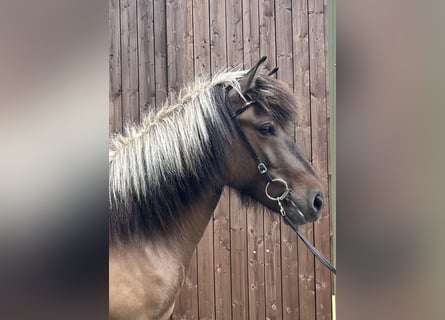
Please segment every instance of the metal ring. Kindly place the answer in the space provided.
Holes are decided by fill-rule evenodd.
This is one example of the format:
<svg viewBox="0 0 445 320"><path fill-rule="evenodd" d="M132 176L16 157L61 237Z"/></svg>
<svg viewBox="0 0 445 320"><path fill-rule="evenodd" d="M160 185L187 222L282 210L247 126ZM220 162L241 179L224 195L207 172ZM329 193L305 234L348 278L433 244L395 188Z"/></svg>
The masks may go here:
<svg viewBox="0 0 445 320"><path fill-rule="evenodd" d="M274 178L276 179L272 179L272 181L267 183L265 189L265 193L267 197L271 200L276 201L280 201L284 199L288 195L289 191L288 185L287 182L282 179L278 178ZM273 197L269 194L268 190L269 186L274 182L278 182L282 183L285 187L284 193L277 197Z"/></svg>

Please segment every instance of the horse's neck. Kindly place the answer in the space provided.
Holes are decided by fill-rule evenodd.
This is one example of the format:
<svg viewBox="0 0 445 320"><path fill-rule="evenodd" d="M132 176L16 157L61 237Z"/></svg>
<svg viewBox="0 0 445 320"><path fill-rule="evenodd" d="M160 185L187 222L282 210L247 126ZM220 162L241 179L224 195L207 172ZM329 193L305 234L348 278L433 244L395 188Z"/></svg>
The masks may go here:
<svg viewBox="0 0 445 320"><path fill-rule="evenodd" d="M211 194L207 193L181 214L178 222L183 226L183 232L166 232L161 236L154 239L146 239L121 243L117 242L110 245L109 257L110 297L110 313L117 318L130 318L130 315L138 315L142 318L159 319L169 316L174 306L175 300L184 282L191 257L209 222L221 194Z"/></svg>
<svg viewBox="0 0 445 320"><path fill-rule="evenodd" d="M161 247L173 257L182 263L187 267L194 251L203 235L204 232L210 220L220 198L222 190L222 187L220 191L211 195L207 193L199 199L188 209L181 214L181 223L183 231L181 232L176 232L166 233L164 237L153 242L148 242L146 246Z"/></svg>

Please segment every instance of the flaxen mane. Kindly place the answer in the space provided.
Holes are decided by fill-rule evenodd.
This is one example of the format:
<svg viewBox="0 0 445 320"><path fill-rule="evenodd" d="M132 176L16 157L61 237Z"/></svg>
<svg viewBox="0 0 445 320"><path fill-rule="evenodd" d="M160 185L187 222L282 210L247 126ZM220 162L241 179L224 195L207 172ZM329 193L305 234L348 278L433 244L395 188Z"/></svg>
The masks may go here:
<svg viewBox="0 0 445 320"><path fill-rule="evenodd" d="M229 154L227 152L232 140L233 124L224 106L225 91L223 86L231 86L240 94L241 90L239 81L245 73L244 71L218 73L211 81L196 81L193 86L183 90L176 100L169 101L156 113L149 113L139 126L129 126L123 135L117 135L111 143L109 159L110 235L110 239L119 238L127 238L132 234L152 235L176 227L169 232L181 232L179 216L203 190L214 193L216 187L221 185ZM269 77L258 77L256 86L247 93L257 100L262 107L269 108L277 123L283 126L292 120L294 102L293 97L283 84Z"/></svg>

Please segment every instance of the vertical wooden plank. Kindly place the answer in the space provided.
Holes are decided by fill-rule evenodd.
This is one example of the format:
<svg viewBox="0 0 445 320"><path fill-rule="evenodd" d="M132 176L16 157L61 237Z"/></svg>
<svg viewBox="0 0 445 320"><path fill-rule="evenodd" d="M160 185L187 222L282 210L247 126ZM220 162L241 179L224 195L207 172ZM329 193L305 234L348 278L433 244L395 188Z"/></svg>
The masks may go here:
<svg viewBox="0 0 445 320"><path fill-rule="evenodd" d="M243 66L243 52L242 11L242 2L234 0L226 0L226 15L227 52L228 66L232 67Z"/></svg>
<svg viewBox="0 0 445 320"><path fill-rule="evenodd" d="M156 102L155 76L154 59L154 35L153 0L137 0L138 31L139 67L139 98L140 118L142 119L143 114L148 110L149 106L154 107Z"/></svg>
<svg viewBox="0 0 445 320"><path fill-rule="evenodd" d="M294 77L294 92L298 105L296 117L296 125L295 132L297 144L304 153L307 159L311 159L311 155L310 100L310 91L309 56L308 29L308 13L307 0L292 0L293 14L292 18L293 24Z"/></svg>
<svg viewBox="0 0 445 320"><path fill-rule="evenodd" d="M122 93L123 123L139 123L139 114L138 69L138 46L137 23L137 11L136 0L120 0L121 20L121 38L122 72Z"/></svg>
<svg viewBox="0 0 445 320"><path fill-rule="evenodd" d="M209 0L210 10L210 30L211 52L211 70L213 74L218 71L227 68L226 33L226 17L225 2L214 0Z"/></svg>
<svg viewBox="0 0 445 320"><path fill-rule="evenodd" d="M156 105L160 106L166 99L167 91L167 46L166 13L166 0L154 0L153 4L154 20L154 36L155 82Z"/></svg>
<svg viewBox="0 0 445 320"><path fill-rule="evenodd" d="M214 253L215 301L215 319L219 320L232 319L231 314L231 269L230 252L231 248L230 237L230 197L229 190L225 189L222 194L214 213Z"/></svg>
<svg viewBox="0 0 445 320"><path fill-rule="evenodd" d="M281 221L281 252L282 274L282 279L283 319L296 319L299 315L298 275L298 270L297 266L298 260L298 240L294 231ZM292 12L292 0L277 0L275 12L276 14L276 45L277 65L279 69L277 76L278 79L288 84L290 88L293 88L293 45ZM294 137L294 127L290 133Z"/></svg>
<svg viewBox="0 0 445 320"><path fill-rule="evenodd" d="M230 194L228 189L224 189L219 202L214 214L214 250L215 308L215 319L220 320L231 319L231 286L230 235ZM210 30L211 68L212 74L227 67L226 42L225 1L209 0L210 10Z"/></svg>
<svg viewBox="0 0 445 320"><path fill-rule="evenodd" d="M263 230L264 226L263 220L264 210L256 210L249 209L248 212L247 224L248 234L248 269L249 291L249 319L265 319L265 289L264 266L264 234Z"/></svg>
<svg viewBox="0 0 445 320"><path fill-rule="evenodd" d="M195 77L203 75L208 76L210 72L210 36L209 32L210 28L209 23L210 23L209 10L209 0L193 0L193 18L194 52L194 57Z"/></svg>
<svg viewBox="0 0 445 320"><path fill-rule="evenodd" d="M247 267L248 275L248 299L249 303L248 308L249 319L265 319L265 291L264 268L264 238L263 230L264 226L263 221L264 210L256 210L252 208L247 208L247 255L248 263ZM243 0L243 23L244 55L244 65L246 70L253 65L259 58L259 9L257 0Z"/></svg>
<svg viewBox="0 0 445 320"><path fill-rule="evenodd" d="M122 93L121 70L121 42L120 35L121 31L120 26L120 11L119 0L109 0L109 39L110 43L109 54L109 83L110 81L109 96L110 109L109 118L109 130L110 134L122 132Z"/></svg>
<svg viewBox="0 0 445 320"><path fill-rule="evenodd" d="M167 58L168 64L167 68L168 82L168 87L172 94L176 94L187 83L194 80L193 42L193 27L192 4L192 0L167 0Z"/></svg>
<svg viewBox="0 0 445 320"><path fill-rule="evenodd" d="M211 219L198 246L197 250L198 282L198 303L199 319L215 319L214 286L213 242L213 219ZM194 56L195 78L202 75L208 76L210 72L210 46L209 23L209 4L208 0L193 0L193 12Z"/></svg>
<svg viewBox="0 0 445 320"><path fill-rule="evenodd" d="M266 312L266 317L270 319L281 319L282 317L281 277L280 233L280 216L268 213L264 215L264 232L265 254L265 280Z"/></svg>
<svg viewBox="0 0 445 320"><path fill-rule="evenodd" d="M213 236L214 229L213 226L213 219L211 219L198 246L198 293L199 319L215 319L215 310L214 287L215 286L214 277Z"/></svg>
<svg viewBox="0 0 445 320"><path fill-rule="evenodd" d="M336 165L336 142L335 138L336 112L335 108L336 98L336 85L335 81L336 77L335 68L336 54L335 33L336 35L335 8L335 0L332 1L324 0L325 10L325 52L327 59L326 95L327 99L327 114L328 140L328 182L330 205L329 211L330 215L330 220L329 224L330 228L331 244L331 262L336 266L336 238L335 227L336 205L336 175L335 171ZM331 274L331 287L332 295L335 295L336 289L335 275ZM332 318L335 319L335 305L332 303Z"/></svg>
<svg viewBox="0 0 445 320"><path fill-rule="evenodd" d="M311 55L310 66L311 88L311 113L312 135L313 163L314 167L321 177L326 197L325 196L326 205L323 210L321 219L314 224L315 246L330 260L330 225L328 183L327 171L328 165L328 143L326 81L325 27L324 0L314 0L309 2L309 43ZM316 260L315 266L316 282L316 315L317 319L331 319L331 283L329 270Z"/></svg>
<svg viewBox="0 0 445 320"><path fill-rule="evenodd" d="M282 319L282 295L281 272L281 224L280 220L281 216L268 213L264 215L264 235L265 257L265 286L266 308L266 317L270 319ZM276 51L275 28L275 2L271 0L259 1L259 17L260 39L260 55L269 57L266 61L266 66L270 69L276 66Z"/></svg>
<svg viewBox="0 0 445 320"><path fill-rule="evenodd" d="M231 255L232 301L232 319L249 319L248 312L248 304L247 261L246 215L246 209L241 204L241 202L238 196L232 196L234 194L232 191L230 200L230 216L231 246Z"/></svg>
<svg viewBox="0 0 445 320"><path fill-rule="evenodd" d="M180 1L182 0L168 0L166 9L167 25L167 59L168 65L167 70L169 95L174 95L178 93L183 86L194 80L193 47L193 25L192 0ZM198 319L198 313L197 271L197 257L195 251L191 259L184 285L176 302L176 305L172 315L173 319Z"/></svg>
<svg viewBox="0 0 445 320"><path fill-rule="evenodd" d="M259 19L260 41L260 56L268 56L265 64L268 69L271 69L276 66L276 51L275 28L275 7L274 0L259 0Z"/></svg>
<svg viewBox="0 0 445 320"><path fill-rule="evenodd" d="M259 15L258 0L243 0L242 4L243 12L243 22L242 20L243 30L244 64L245 68L249 68L250 66L254 65L259 58L260 39L259 38Z"/></svg>
<svg viewBox="0 0 445 320"><path fill-rule="evenodd" d="M293 0L292 4L293 10L294 66L294 90L297 100L298 105L295 130L296 142L304 154L308 159L312 158L311 151L311 126L310 103L309 43L308 42L308 5L307 0ZM298 283L299 291L299 309L300 319L315 319L315 304L314 257L302 242L298 240L298 267L299 279ZM313 224L309 224L299 228L313 244Z"/></svg>

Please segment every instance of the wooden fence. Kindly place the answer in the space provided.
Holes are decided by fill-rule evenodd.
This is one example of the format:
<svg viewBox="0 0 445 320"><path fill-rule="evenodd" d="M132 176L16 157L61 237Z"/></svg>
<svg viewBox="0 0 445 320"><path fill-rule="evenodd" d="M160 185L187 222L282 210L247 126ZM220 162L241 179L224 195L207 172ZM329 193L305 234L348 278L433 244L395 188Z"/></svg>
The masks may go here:
<svg viewBox="0 0 445 320"><path fill-rule="evenodd" d="M240 65L249 68L262 54L267 56L267 67L280 67L277 77L290 85L299 102L295 123L294 138L324 181L325 192L329 198L330 176L328 132L329 124L327 65L326 0L166 0L109 0L110 50L110 132L120 132L125 122L138 122L146 109L163 102L169 92L174 92L200 74L212 74L223 68ZM186 281L176 304L172 319L331 319L332 278L329 272L313 256L279 216L243 208L233 192L226 190L191 261ZM308 238L330 259L332 250L332 235L329 199L321 220L302 228Z"/></svg>

